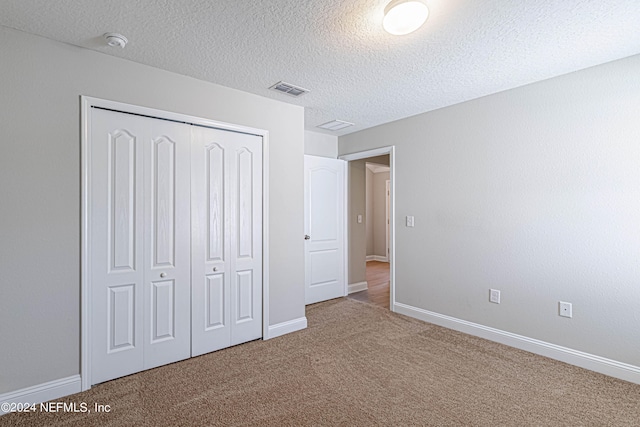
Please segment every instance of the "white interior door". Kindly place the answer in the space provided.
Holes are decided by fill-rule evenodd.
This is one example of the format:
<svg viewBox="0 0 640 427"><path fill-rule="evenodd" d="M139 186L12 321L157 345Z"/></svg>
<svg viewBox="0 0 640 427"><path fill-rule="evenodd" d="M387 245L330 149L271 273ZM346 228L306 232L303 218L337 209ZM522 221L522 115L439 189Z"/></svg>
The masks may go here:
<svg viewBox="0 0 640 427"><path fill-rule="evenodd" d="M192 127L192 177L191 181L192 225L192 355L194 356L262 337L262 137L201 127Z"/></svg>
<svg viewBox="0 0 640 427"><path fill-rule="evenodd" d="M338 297L345 295L344 260L344 178L345 162L341 160L312 156L305 156L305 208L305 299L306 305Z"/></svg>
<svg viewBox="0 0 640 427"><path fill-rule="evenodd" d="M97 383L189 357L190 353L190 272L189 211L190 127L186 125L93 108L91 124L91 151L90 164L91 210L90 230L92 241L90 260L92 296L92 383Z"/></svg>

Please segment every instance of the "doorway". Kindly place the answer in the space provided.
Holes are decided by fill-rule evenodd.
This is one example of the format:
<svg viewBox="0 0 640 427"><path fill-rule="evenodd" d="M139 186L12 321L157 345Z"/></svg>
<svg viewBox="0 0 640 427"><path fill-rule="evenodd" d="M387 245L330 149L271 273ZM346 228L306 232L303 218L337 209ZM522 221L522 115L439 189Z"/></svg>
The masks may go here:
<svg viewBox="0 0 640 427"><path fill-rule="evenodd" d="M366 275L367 289L349 294L348 297L357 300L365 302L388 309L390 309L390 263L379 261L371 260L366 262Z"/></svg>
<svg viewBox="0 0 640 427"><path fill-rule="evenodd" d="M380 305L394 311L395 293L395 223L394 164L395 160L394 155L395 147L391 146L344 155L339 158L348 162L347 169L347 199L346 218L347 216L348 292L350 297ZM386 180L382 181L383 194L382 203L382 226L381 237L382 253L376 257L369 258L367 263L366 242L366 229L367 225L366 210L366 190L365 186L366 168L366 162L380 162L379 156L388 156L388 203L386 199Z"/></svg>

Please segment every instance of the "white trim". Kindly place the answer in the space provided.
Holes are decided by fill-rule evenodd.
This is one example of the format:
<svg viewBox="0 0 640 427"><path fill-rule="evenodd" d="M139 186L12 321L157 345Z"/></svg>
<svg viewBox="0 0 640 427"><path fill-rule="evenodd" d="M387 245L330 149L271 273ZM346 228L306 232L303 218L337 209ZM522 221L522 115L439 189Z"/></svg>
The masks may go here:
<svg viewBox="0 0 640 427"><path fill-rule="evenodd" d="M390 258L390 307L391 311L395 311L395 255L395 163L395 146L388 146L354 153L346 154L337 157L346 161L350 161L368 158L382 155L389 154L390 180L390 201L391 205L390 212ZM349 167L347 167L346 180L346 185L347 203L345 203L345 220L349 219L349 213L348 209L349 205L348 201ZM346 234L347 238L347 243L346 247L348 252L348 229Z"/></svg>
<svg viewBox="0 0 640 427"><path fill-rule="evenodd" d="M343 160L350 161L356 160L388 154L390 153L394 146L386 146L388 147L383 147L364 151L360 152L352 153L341 155L338 158Z"/></svg>
<svg viewBox="0 0 640 427"><path fill-rule="evenodd" d="M11 392L0 394L0 403L24 403L37 404L80 392L81 390L81 382L80 375L74 375L69 377L55 380ZM0 416L8 413L0 408Z"/></svg>
<svg viewBox="0 0 640 427"><path fill-rule="evenodd" d="M262 322L263 330L263 340L268 339L269 333L269 310L270 304L269 295L269 272L270 274L269 264L269 198L269 131L264 131L263 136L263 175L262 179L263 187L263 202L262 223L263 245L262 252L263 260L262 264L263 282L262 296L263 300L263 305L262 309L263 318Z"/></svg>
<svg viewBox="0 0 640 427"><path fill-rule="evenodd" d="M366 261L374 261L385 262L389 262L388 258L383 256L375 255L369 255L366 257Z"/></svg>
<svg viewBox="0 0 640 427"><path fill-rule="evenodd" d="M357 292L363 291L368 289L368 283L365 281L361 282L360 282L348 285L348 294L351 294Z"/></svg>
<svg viewBox="0 0 640 427"><path fill-rule="evenodd" d="M89 145L90 133L91 100L87 97L81 96L81 220L81 320L80 331L81 345L80 364L81 386L82 392L91 388L90 376L91 340L90 328L91 322L88 311L91 302L90 277L89 273L91 269L89 253L91 239L89 221L90 214L89 209L91 202L89 189L91 185L89 174L90 144Z"/></svg>
<svg viewBox="0 0 640 427"><path fill-rule="evenodd" d="M451 329L455 330L527 351L610 376L634 383L640 384L640 367L550 343L516 334L433 312L401 303L395 303L395 312Z"/></svg>
<svg viewBox="0 0 640 427"><path fill-rule="evenodd" d="M349 248L348 244L349 222L349 216L346 214L343 217L343 245L344 271L343 276L344 292L344 296L348 296L348 286L349 278L348 274L349 270ZM348 198L349 176L349 167L347 161L343 161L343 174L344 178L343 187L343 208L346 213L348 210Z"/></svg>
<svg viewBox="0 0 640 427"><path fill-rule="evenodd" d="M390 262L390 228L391 224L390 211L390 194L391 192L390 179L385 181L385 240L386 244L385 251L386 262Z"/></svg>
<svg viewBox="0 0 640 427"><path fill-rule="evenodd" d="M269 326L266 336L263 339L265 340L274 338L297 331L302 330L307 328L307 318L305 317L295 319L279 323L275 325Z"/></svg>
<svg viewBox="0 0 640 427"><path fill-rule="evenodd" d="M350 260L349 237L350 230L349 221L349 187L350 177L349 170L350 170L348 162L344 160L343 168L344 166L344 191L343 189L344 196L343 207L344 213L343 218L343 222L344 231L343 240L344 276L343 281L344 287L344 296L349 295L349 258Z"/></svg>
<svg viewBox="0 0 640 427"><path fill-rule="evenodd" d="M81 368L80 372L82 392L91 388L91 339L90 328L91 320L88 312L90 307L91 297L89 251L91 240L89 222L90 214L90 184L89 180L90 138L91 108L97 107L147 116L189 123L196 125L255 135L263 138L263 224L262 228L263 236L263 263L262 267L263 275L263 338L270 333L269 320L269 132L265 130L182 114L86 96L81 96L81 246Z"/></svg>
<svg viewBox="0 0 640 427"><path fill-rule="evenodd" d="M86 96L81 96L81 100L86 101L82 107L96 107L110 109L117 111L142 115L154 118L159 118L192 124L224 130L232 131L260 136L264 136L268 131L261 129L240 125L232 124L204 118L178 113L114 101Z"/></svg>

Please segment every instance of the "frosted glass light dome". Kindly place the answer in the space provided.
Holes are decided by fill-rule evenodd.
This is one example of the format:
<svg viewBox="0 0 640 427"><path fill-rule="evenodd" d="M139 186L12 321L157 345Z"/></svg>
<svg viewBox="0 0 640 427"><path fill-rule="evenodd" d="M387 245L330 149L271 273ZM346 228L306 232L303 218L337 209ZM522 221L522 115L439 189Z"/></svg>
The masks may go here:
<svg viewBox="0 0 640 427"><path fill-rule="evenodd" d="M429 12L425 3L420 0L393 0L385 8L383 23L383 28L392 35L403 35L411 33L421 27L427 19Z"/></svg>

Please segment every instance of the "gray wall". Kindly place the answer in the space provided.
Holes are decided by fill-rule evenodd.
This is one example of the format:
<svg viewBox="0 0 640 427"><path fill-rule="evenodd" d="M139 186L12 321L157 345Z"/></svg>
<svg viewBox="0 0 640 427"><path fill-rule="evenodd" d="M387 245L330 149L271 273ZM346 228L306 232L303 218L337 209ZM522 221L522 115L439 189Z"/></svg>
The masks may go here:
<svg viewBox="0 0 640 427"><path fill-rule="evenodd" d="M348 211L349 263L348 276L349 284L354 284L366 281L366 220L365 216L366 212L366 160L350 161L348 165L349 171L349 180L348 187L349 191L348 202ZM363 215L362 223L357 222L357 215Z"/></svg>
<svg viewBox="0 0 640 427"><path fill-rule="evenodd" d="M396 148L396 293L398 302L639 366L640 354L640 174L640 55L617 61L434 111L341 137L339 141L340 155L394 144ZM573 319L558 317L558 300L573 302ZM502 290L502 304L488 303L489 287ZM415 215L415 228L404 227L405 215Z"/></svg>
<svg viewBox="0 0 640 427"><path fill-rule="evenodd" d="M373 225L373 255L385 257L387 256L386 251L386 182L390 177L390 172L380 172L373 174L373 186L372 191L373 205L372 209L373 217L371 221Z"/></svg>
<svg viewBox="0 0 640 427"><path fill-rule="evenodd" d="M0 286L0 394L79 373L80 275L80 95L87 95L265 129L270 132L270 301L270 323L274 324L304 316L303 204L303 156L304 124L302 108L215 85L79 48L0 27L0 139L2 146L0 161L0 269L3 273Z"/></svg>
<svg viewBox="0 0 640 427"><path fill-rule="evenodd" d="M322 157L337 158L338 150L338 137L317 132L305 131L304 134L304 154L309 155L321 156Z"/></svg>

